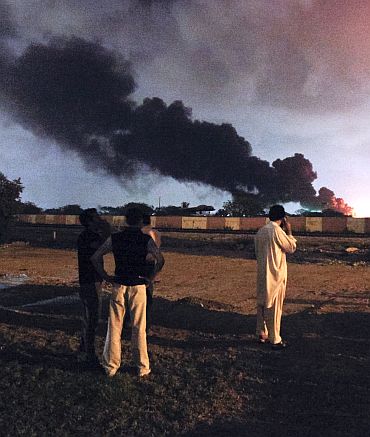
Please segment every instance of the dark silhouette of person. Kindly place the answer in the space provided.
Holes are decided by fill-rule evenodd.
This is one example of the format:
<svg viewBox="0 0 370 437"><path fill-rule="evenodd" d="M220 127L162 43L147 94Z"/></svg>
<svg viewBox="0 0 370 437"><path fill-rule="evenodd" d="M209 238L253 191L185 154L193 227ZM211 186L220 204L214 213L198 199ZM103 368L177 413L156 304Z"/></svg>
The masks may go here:
<svg viewBox="0 0 370 437"><path fill-rule="evenodd" d="M162 263L157 263L155 272L153 272L153 275L146 287L147 295L147 310L146 314L147 320L146 331L149 332L151 327L152 321L153 304L154 282L156 274L163 268L164 262L164 258ZM151 226L151 216L148 214L143 214L143 226L141 230L145 234L149 235L154 241L159 249L161 245L161 237L160 233Z"/></svg>
<svg viewBox="0 0 370 437"><path fill-rule="evenodd" d="M101 219L95 208L90 208L84 210L79 217L80 222L84 228L77 240L78 264L78 271L80 288L79 293L83 308L82 317L82 328L80 344L80 351L84 354L83 358L90 367L99 367L100 364L95 352L95 336L100 316L101 302L102 279L91 262L91 257L102 244L110 234L110 225L105 221Z"/></svg>

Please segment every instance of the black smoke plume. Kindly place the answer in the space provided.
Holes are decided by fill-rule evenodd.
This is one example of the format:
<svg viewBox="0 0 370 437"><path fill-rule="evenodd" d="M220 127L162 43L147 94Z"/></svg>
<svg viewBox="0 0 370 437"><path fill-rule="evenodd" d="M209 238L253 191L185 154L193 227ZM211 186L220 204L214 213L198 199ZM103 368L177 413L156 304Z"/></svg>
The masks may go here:
<svg viewBox="0 0 370 437"><path fill-rule="evenodd" d="M0 59L0 87L1 105L18 122L38 135L53 139L62 147L76 151L90 168L101 168L123 182L139 172L143 165L161 174L182 181L203 183L235 194L241 191L252 193L265 206L275 202L295 201L307 204L316 202L316 192L311 183L317 178L310 162L301 154L273 162L272 167L268 162L253 156L250 144L229 124L216 124L192 119L190 110L180 100L167 105L159 98L146 98L140 106L136 104L129 98L135 89L135 83L129 63L100 45L77 38L52 40L49 44L32 44L20 56L11 58L4 52Z"/></svg>

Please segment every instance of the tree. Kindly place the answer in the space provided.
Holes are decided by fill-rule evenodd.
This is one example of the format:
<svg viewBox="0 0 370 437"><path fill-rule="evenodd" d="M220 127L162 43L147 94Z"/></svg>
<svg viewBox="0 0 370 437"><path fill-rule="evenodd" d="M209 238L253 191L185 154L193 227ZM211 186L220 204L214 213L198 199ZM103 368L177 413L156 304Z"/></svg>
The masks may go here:
<svg viewBox="0 0 370 437"><path fill-rule="evenodd" d="M99 213L103 215L124 215L122 214L123 210L123 207L102 206L101 206L99 206L98 209Z"/></svg>
<svg viewBox="0 0 370 437"><path fill-rule="evenodd" d="M132 202L130 202L124 205L124 213L125 211L126 213L127 209L135 207L141 209L141 211L145 214L149 215L153 214L154 210L153 206L150 206L144 203Z"/></svg>
<svg viewBox="0 0 370 437"><path fill-rule="evenodd" d="M217 210L215 214L215 216L223 217L227 216L227 213L225 209L221 208L222 209Z"/></svg>
<svg viewBox="0 0 370 437"><path fill-rule="evenodd" d="M78 215L82 213L83 211L83 210L80 205L76 204L70 204L62 207L62 214L67 215Z"/></svg>
<svg viewBox="0 0 370 437"><path fill-rule="evenodd" d="M109 215L124 216L128 208L137 207L142 210L144 214L148 214L149 215L153 214L154 210L154 208L144 203L131 202L121 206L114 207L110 206L99 206L99 212L104 215Z"/></svg>
<svg viewBox="0 0 370 437"><path fill-rule="evenodd" d="M38 214L43 212L42 208L38 207L37 205L32 202L24 202L24 203L20 201L19 203L18 201L17 212L19 214Z"/></svg>
<svg viewBox="0 0 370 437"><path fill-rule="evenodd" d="M12 217L17 211L17 207L23 188L20 178L13 180L8 180L4 174L0 172L0 240L1 242L5 241L8 229L9 224Z"/></svg>
<svg viewBox="0 0 370 437"><path fill-rule="evenodd" d="M160 208L156 208L155 213L156 215L161 216L180 216L184 215L184 209L180 207L172 205L167 205L169 206L163 206Z"/></svg>
<svg viewBox="0 0 370 437"><path fill-rule="evenodd" d="M71 205L67 205L57 208L53 208L47 209L46 208L44 212L47 214L64 215L80 215L83 210L80 205L76 204L69 204Z"/></svg>
<svg viewBox="0 0 370 437"><path fill-rule="evenodd" d="M223 208L222 213L225 213L225 215L236 216L249 216L264 215L264 209L262 204L256 195L244 192L240 192L233 195L232 201L228 201L223 204Z"/></svg>
<svg viewBox="0 0 370 437"><path fill-rule="evenodd" d="M44 210L44 213L47 214L54 215L58 215L62 214L61 209L61 207L57 208L49 208Z"/></svg>
<svg viewBox="0 0 370 437"><path fill-rule="evenodd" d="M201 205L193 207L189 207L177 206L170 205L155 209L155 214L161 216L189 216L202 214L207 213L214 211L214 207L207 205ZM187 202L182 202L185 203Z"/></svg>

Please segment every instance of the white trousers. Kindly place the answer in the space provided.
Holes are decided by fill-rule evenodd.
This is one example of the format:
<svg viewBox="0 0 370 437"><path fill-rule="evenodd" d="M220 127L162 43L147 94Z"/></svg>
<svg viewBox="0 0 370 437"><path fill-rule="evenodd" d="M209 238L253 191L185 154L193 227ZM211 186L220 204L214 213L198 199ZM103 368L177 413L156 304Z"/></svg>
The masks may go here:
<svg viewBox="0 0 370 437"><path fill-rule="evenodd" d="M137 366L139 375L149 373L150 369L149 360L147 351L146 328L146 289L145 285L128 286L118 284L114 284L112 295L110 301L108 327L103 356L103 365L108 375L113 376L117 371L121 364L121 336L125 312L129 310L132 328L131 344L134 364Z"/></svg>
<svg viewBox="0 0 370 437"><path fill-rule="evenodd" d="M281 343L282 339L280 335L281 320L282 314L283 304L285 296L285 286L277 295L271 307L267 309L265 306L257 305L257 318L256 335L258 336L262 335L268 338L269 342L273 344Z"/></svg>

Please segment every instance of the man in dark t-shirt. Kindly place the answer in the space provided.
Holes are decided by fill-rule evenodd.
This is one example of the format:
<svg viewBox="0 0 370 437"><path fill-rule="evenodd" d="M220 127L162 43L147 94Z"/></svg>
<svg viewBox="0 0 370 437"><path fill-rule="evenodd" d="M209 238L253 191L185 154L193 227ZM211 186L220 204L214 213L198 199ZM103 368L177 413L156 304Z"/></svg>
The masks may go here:
<svg viewBox="0 0 370 437"><path fill-rule="evenodd" d="M80 288L79 293L83 307L83 311L82 318L83 322L80 345L80 350L85 356L87 363L93 367L99 367L100 365L95 353L95 334L99 319L102 279L96 270L91 261L92 256L110 234L110 228L109 224L100 218L95 208L91 208L83 211L79 216L80 222L85 228L78 237L77 245L78 255L78 268Z"/></svg>
<svg viewBox="0 0 370 437"><path fill-rule="evenodd" d="M121 362L121 336L125 314L129 311L132 326L131 341L131 348L134 362L139 376L144 377L149 375L151 371L147 349L146 326L146 306L147 302L146 285L164 263L163 256L152 238L141 231L143 218L141 210L137 208L129 208L126 213L126 227L120 232L111 235L95 253L92 258L92 262L102 278L114 285L110 301L108 327L104 350L102 363L108 376L113 377L119 369ZM115 276L108 275L102 266L103 256L109 252L113 252L115 263Z"/></svg>

